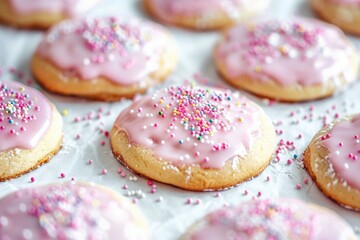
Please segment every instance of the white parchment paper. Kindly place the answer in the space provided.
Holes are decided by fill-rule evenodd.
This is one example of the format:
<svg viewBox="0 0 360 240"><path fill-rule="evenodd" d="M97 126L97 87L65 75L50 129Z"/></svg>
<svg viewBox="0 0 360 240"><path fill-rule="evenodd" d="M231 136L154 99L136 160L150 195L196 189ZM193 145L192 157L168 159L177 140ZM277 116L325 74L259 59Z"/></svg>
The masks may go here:
<svg viewBox="0 0 360 240"><path fill-rule="evenodd" d="M147 219L152 231L153 239L178 239L192 223L210 211L227 204L233 204L254 198L265 198L288 197L297 198L329 208L341 215L359 235L360 225L360 214L340 207L322 194L302 167L301 162L293 158L296 153L301 159L301 154L313 136L322 125L324 115L330 122L336 114L360 113L360 81L335 96L327 99L299 104L270 104L265 100L244 93L262 106L272 119L280 133L277 140L293 141L296 148L292 151L284 150L279 162L274 162L258 177L229 190L218 193L210 192L199 193L186 191L173 187L158 183L156 193L152 194L146 180L127 171L112 155L108 138L103 132L109 131L119 112L130 104L130 99L112 103L96 102L50 94L44 91L47 97L55 103L60 112L68 111L68 115L63 117L64 123L64 144L62 150L48 163L34 171L16 179L0 184L0 197L21 187L27 187L39 184L69 180L73 177L77 180L91 181L108 186L126 196L129 191L140 191L145 194L145 198L138 199L137 204ZM230 87L220 79L215 70L212 55L212 50L220 35L216 32L195 32L169 27L180 48L180 61L176 71L172 75L171 80L159 87L167 86L171 81L178 83L186 79L192 79L193 74L198 73L210 79L206 84ZM30 58L43 35L41 31L16 29L0 26L0 67L2 71L0 79L11 79L32 83L29 63ZM148 18L141 8L140 0L105 0L101 5L89 14L97 16L114 14L118 16ZM272 0L271 5L265 14L269 16L284 17L296 15L313 17L306 0ZM351 41L360 47L360 38L351 37ZM126 178L117 173L119 168L126 172ZM35 183L30 182L31 177L35 177ZM107 169L107 174L102 174L103 169ZM309 183L305 184L303 179L308 179ZM60 178L61 173L65 174L65 178ZM288 159L292 160L291 164L286 163ZM128 186L127 190L122 189L124 185ZM75 117L81 120L75 123ZM132 195L131 200L138 197ZM87 164L90 159L93 164ZM191 203L187 204L189 198Z"/></svg>

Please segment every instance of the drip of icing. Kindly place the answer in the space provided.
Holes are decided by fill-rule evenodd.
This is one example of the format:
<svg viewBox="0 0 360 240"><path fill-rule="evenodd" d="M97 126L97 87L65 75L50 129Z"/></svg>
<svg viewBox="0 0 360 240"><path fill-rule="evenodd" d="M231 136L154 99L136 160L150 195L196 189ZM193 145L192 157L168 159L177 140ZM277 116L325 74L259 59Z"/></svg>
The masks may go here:
<svg viewBox="0 0 360 240"><path fill-rule="evenodd" d="M50 104L46 98L38 91L34 89L18 83L10 81L0 81L0 152L15 148L32 149L37 145L48 129L50 125L52 117L52 109Z"/></svg>
<svg viewBox="0 0 360 240"><path fill-rule="evenodd" d="M167 36L163 28L159 25L148 22L143 22L136 20L127 21L119 20L113 17L97 19L78 21L66 21L52 29L45 39L40 45L36 53L48 60L66 72L63 77L81 76L81 80L90 80L100 77L105 77L112 82L124 85L131 85L139 82L158 69L160 58L165 48Z"/></svg>
<svg viewBox="0 0 360 240"><path fill-rule="evenodd" d="M159 158L169 160L175 165L188 165L198 164L204 168L222 168L226 162L239 156L244 157L252 146L254 139L260 136L259 115L261 110L248 100L238 94L214 89L203 89L196 87L172 87L159 91L152 96L145 97L135 102L126 110L121 113L115 122L115 126L128 134L131 143L151 149Z"/></svg>
<svg viewBox="0 0 360 240"><path fill-rule="evenodd" d="M209 240L222 239L307 239L311 240L320 239L343 239L349 235L350 229L345 222L340 219L335 215L323 210L311 207L297 200L284 200L256 200L247 202L240 205L223 208L207 215L203 221L192 232L189 239L194 240L200 240L205 239Z"/></svg>
<svg viewBox="0 0 360 240"><path fill-rule="evenodd" d="M51 239L113 239L136 240L147 239L146 232L142 229L136 226L135 220L127 206L121 203L110 193L97 187L92 187L91 185L72 182L21 190L13 193L0 200L0 235L6 239L31 239L42 239L46 240Z"/></svg>
<svg viewBox="0 0 360 240"><path fill-rule="evenodd" d="M219 11L224 11L229 17L233 18L237 18L241 17L238 13L239 6L245 9L250 6L256 4L257 1L243 0L199 0L195 1L189 0L152 0L151 3L155 10L161 17L163 19L170 22L175 19L179 16L185 16L183 17L198 15L202 16L205 18L211 18L211 14L213 14Z"/></svg>
<svg viewBox="0 0 360 240"><path fill-rule="evenodd" d="M360 170L360 114L348 121L341 121L335 124L329 132L330 135L326 137L322 140L321 145L329 151L329 160L337 176L343 180L349 185L355 188L360 191L360 180L359 176Z"/></svg>
<svg viewBox="0 0 360 240"><path fill-rule="evenodd" d="M52 1L46 0L30 0L32 1L24 0L10 0L11 7L18 13L23 14L29 14L41 12L55 12L53 13L61 12L65 14L70 17L73 17L77 15L85 12L97 4L101 0L50 0Z"/></svg>
<svg viewBox="0 0 360 240"><path fill-rule="evenodd" d="M292 86L296 85L305 86L310 86L324 83L330 80L337 82L338 76L343 74L348 82L354 81L355 77L348 67L351 66L350 59L353 50L345 39L345 37L338 28L329 25L315 20L301 19L282 21L275 20L260 22L246 27L241 25L233 28L226 33L225 39L221 42L216 50L216 57L222 61L229 76L234 77L245 75L249 76L262 82L266 82L270 79L283 86Z"/></svg>

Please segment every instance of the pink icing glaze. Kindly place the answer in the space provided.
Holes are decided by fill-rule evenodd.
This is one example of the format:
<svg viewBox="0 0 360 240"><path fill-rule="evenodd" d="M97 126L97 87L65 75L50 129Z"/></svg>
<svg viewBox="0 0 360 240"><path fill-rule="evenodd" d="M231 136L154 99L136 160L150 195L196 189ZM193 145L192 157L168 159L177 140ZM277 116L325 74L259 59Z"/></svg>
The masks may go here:
<svg viewBox="0 0 360 240"><path fill-rule="evenodd" d="M149 22L142 22L138 20L124 21L113 17L107 18L78 21L67 21L53 28L48 34L46 38L38 47L37 53L44 58L49 60L60 68L65 71L65 76L80 76L82 80L91 80L98 77L105 77L112 82L124 85L129 85L138 83L147 78L149 74L159 68L159 60L165 48L167 35L164 29L159 25Z"/></svg>
<svg viewBox="0 0 360 240"><path fill-rule="evenodd" d="M237 155L244 156L251 147L255 138L260 137L259 122L259 115L262 111L246 98L234 93L213 89L204 89L196 87L172 87L159 91L152 96L145 97L135 102L126 110L121 113L115 122L115 126L127 133L131 143L140 145L153 150L158 157L171 162L175 165L189 165L198 164L204 168L215 168L220 169L228 160L236 158Z"/></svg>
<svg viewBox="0 0 360 240"><path fill-rule="evenodd" d="M110 239L137 240L148 239L147 232L143 229L136 225L133 213L130 212L127 205L118 201L113 195L103 189L86 184L71 182L44 186L40 187L20 190L9 195L0 200L0 238L5 240L26 239L60 239L58 240L73 239L93 240L98 239Z"/></svg>
<svg viewBox="0 0 360 240"><path fill-rule="evenodd" d="M155 10L158 15L163 19L170 22L178 17L179 15L184 16L190 16L199 15L211 17L212 13L220 11L223 11L233 18L238 18L238 7L244 7L244 9L249 6L254 5L256 1L250 0L195 0L197 1L189 0L151 0L151 3ZM267 0L260 0L266 4Z"/></svg>
<svg viewBox="0 0 360 240"><path fill-rule="evenodd" d="M70 17L73 17L86 11L95 6L100 0L43 0L9 0L12 7L17 13L24 14L29 14L39 12L61 12L65 14Z"/></svg>
<svg viewBox="0 0 360 240"><path fill-rule="evenodd" d="M329 131L329 135L322 140L321 145L326 148L329 152L329 160L332 165L335 172L337 176L344 180L347 184L359 190L360 190L360 180L359 176L360 170L360 115L356 115L352 120L344 121L335 124L331 130Z"/></svg>
<svg viewBox="0 0 360 240"><path fill-rule="evenodd" d="M223 208L209 214L205 218L193 231L187 239L193 240L239 239L275 239L303 239L314 240L337 239L349 239L348 237L353 234L351 228L344 221L334 214L324 210L312 207L298 200L289 200L284 199L280 200L254 200L235 206Z"/></svg>
<svg viewBox="0 0 360 240"><path fill-rule="evenodd" d="M345 79L349 82L354 81L357 77L347 69L351 66L350 59L353 50L349 45L341 31L337 28L316 20L304 19L296 19L283 21L274 20L259 22L252 26L247 27L242 25L237 26L229 30L226 34L225 38L218 46L216 50L216 57L222 61L229 76L234 78L244 75L249 76L261 82L266 82L271 79L284 86L308 86L322 84L331 79L337 84L339 75L344 73Z"/></svg>
<svg viewBox="0 0 360 240"><path fill-rule="evenodd" d="M49 102L39 91L16 82L10 81L0 81L0 152L11 149L16 148L31 149L35 147L39 142L48 129L50 125L52 117L52 108Z"/></svg>

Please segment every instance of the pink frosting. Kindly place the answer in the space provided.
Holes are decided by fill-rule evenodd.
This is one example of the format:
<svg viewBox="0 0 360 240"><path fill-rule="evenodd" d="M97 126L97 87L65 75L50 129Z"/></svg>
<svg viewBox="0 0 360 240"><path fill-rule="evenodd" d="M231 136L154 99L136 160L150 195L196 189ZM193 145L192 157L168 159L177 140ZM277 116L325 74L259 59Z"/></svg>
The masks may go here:
<svg viewBox="0 0 360 240"><path fill-rule="evenodd" d="M350 227L344 221L334 214L330 212L310 206L298 200L289 200L284 199L280 200L255 200L243 203L237 206L233 206L220 209L207 215L197 226L190 235L189 240L212 240L223 239L227 236L229 237L225 239L304 239L312 240L339 239L348 239L352 231Z"/></svg>
<svg viewBox="0 0 360 240"><path fill-rule="evenodd" d="M17 13L24 14L29 14L39 12L61 12L65 14L70 17L73 17L86 11L95 6L100 0L29 0L9 0L12 7Z"/></svg>
<svg viewBox="0 0 360 240"><path fill-rule="evenodd" d="M82 239L87 240L104 239L110 239L137 240L148 239L146 231L135 224L133 213L130 212L127 205L118 201L113 195L102 189L87 184L70 182L72 183L67 183L48 185L40 187L20 190L9 195L0 200L0 238L4 240L27 239L44 239L42 240L55 239L61 240L70 239Z"/></svg>
<svg viewBox="0 0 360 240"><path fill-rule="evenodd" d="M48 129L50 125L52 117L52 108L48 100L38 91L22 84L11 81L0 81L0 152L14 148L31 149L37 145Z"/></svg>
<svg viewBox="0 0 360 240"><path fill-rule="evenodd" d="M199 15L211 17L212 13L220 11L224 11L226 13L231 17L236 18L238 17L238 10L240 6L245 8L253 4L254 4L254 0L195 0L197 1L189 0L152 0L150 1L157 14L163 19L170 22L178 17L179 15L184 16L190 16ZM261 0L265 3L269 1L266 0Z"/></svg>
<svg viewBox="0 0 360 240"><path fill-rule="evenodd" d="M341 121L335 124L329 132L329 135L323 136L322 139L321 145L326 148L329 152L329 160L337 176L343 180L349 185L355 188L360 191L360 180L359 176L360 170L360 114L350 120L346 121Z"/></svg>
<svg viewBox="0 0 360 240"><path fill-rule="evenodd" d="M64 78L74 76L79 76L83 80L90 80L100 77L105 77L112 82L124 85L130 85L138 83L147 78L149 74L155 71L159 68L159 61L167 43L167 34L161 26L150 22L143 22L136 20L125 21L112 17L106 18L77 21L66 21L54 27L47 35L44 41L42 41L37 50L37 54L50 61L64 71Z"/></svg>
<svg viewBox="0 0 360 240"><path fill-rule="evenodd" d="M197 87L173 87L156 92L153 96L145 97L135 102L127 109L121 113L115 122L115 126L128 134L130 142L150 149L161 159L171 162L175 165L189 165L198 164L204 168L215 168L220 169L227 161L246 154L251 148L255 138L260 137L259 124L259 117L261 110L246 98L230 91L223 91L216 89L204 89Z"/></svg>
<svg viewBox="0 0 360 240"><path fill-rule="evenodd" d="M351 65L350 58L354 50L349 45L345 38L344 34L337 28L316 20L304 19L296 19L281 21L277 20L263 21L247 26L240 25L233 28L228 31L223 41L221 41L216 50L216 57L222 61L229 76L234 78L245 75L249 76L261 82L266 82L271 79L284 86L310 86L324 83L332 79L336 85L339 81L338 76L343 74L348 82L353 81L357 78L349 69Z"/></svg>

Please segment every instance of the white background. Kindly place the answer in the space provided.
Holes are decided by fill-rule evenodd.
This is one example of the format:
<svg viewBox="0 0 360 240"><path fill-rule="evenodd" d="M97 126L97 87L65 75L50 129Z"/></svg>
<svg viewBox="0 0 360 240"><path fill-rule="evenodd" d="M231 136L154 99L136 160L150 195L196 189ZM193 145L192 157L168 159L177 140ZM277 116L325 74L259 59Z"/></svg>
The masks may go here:
<svg viewBox="0 0 360 240"><path fill-rule="evenodd" d="M322 125L321 117L325 115L331 120L337 112L342 116L348 113L360 112L359 96L360 90L360 83L357 82L335 96L328 99L299 104L276 104L268 106L267 102L244 93L262 106L275 123L283 121L276 129L283 130L283 134L278 136L278 140L295 141L296 150L283 153L279 163L274 162L258 177L229 190L220 192L220 197L215 197L216 193L209 192L201 193L190 192L156 182L157 192L151 195L147 180L140 177L135 181L130 181L128 176L135 176L125 169L128 177L122 178L117 172L118 167L124 169L111 153L109 141L101 131L109 131L119 112L131 103L130 99L114 103L93 102L75 98L63 97L44 92L56 105L60 111L67 109L70 115L64 117L64 144L62 149L50 162L36 170L19 178L0 184L0 197L21 187L28 187L39 184L69 180L73 177L77 180L91 181L108 186L122 194L128 193L121 188L126 183L130 190L140 190L146 194L145 198L139 200L137 204L149 222L152 231L153 239L178 239L190 224L210 211L226 204L239 203L257 196L261 191L261 198L291 197L298 198L330 208L346 219L359 234L360 226L360 214L340 207L322 194L311 180L304 169L295 161L289 167L286 162L295 154L301 155L314 134ZM217 75L212 58L212 50L219 37L217 32L205 32L198 33L169 27L177 41L180 49L180 60L177 70L172 74L173 82L191 78L194 73L199 73L211 79L209 85L219 84L229 88ZM0 63L3 73L0 79L13 79L23 81L31 77L29 66L30 58L43 35L41 31L20 30L6 27L0 27ZM148 18L141 8L139 0L105 0L91 15L112 15L124 17L135 16L142 18ZM265 15L285 17L295 15L313 17L306 0L273 0ZM25 77L20 79L7 70L12 67L22 71ZM315 106L313 121L303 120L303 116L310 114L309 106ZM92 115L94 119L74 123L74 117L82 117ZM350 38L354 43L360 46L360 38ZM303 184L303 178L309 178L309 184ZM192 199L193 204L185 204L188 198ZM107 169L107 175L101 175L102 169ZM296 184L301 184L301 191L295 188ZM65 176L64 180L59 177L62 172ZM300 139L296 138L300 133L304 137ZM35 178L35 183L30 182L31 177ZM198 198L202 203L194 204ZM156 202L159 197L164 199L160 202ZM86 164L91 159L94 164ZM268 175L271 181L265 181ZM100 145L105 140L105 146ZM249 194L244 195L245 189ZM99 112L100 107L104 112ZM290 117L292 111L294 116ZM78 133L80 138L76 139ZM100 119L95 118L100 115Z"/></svg>

